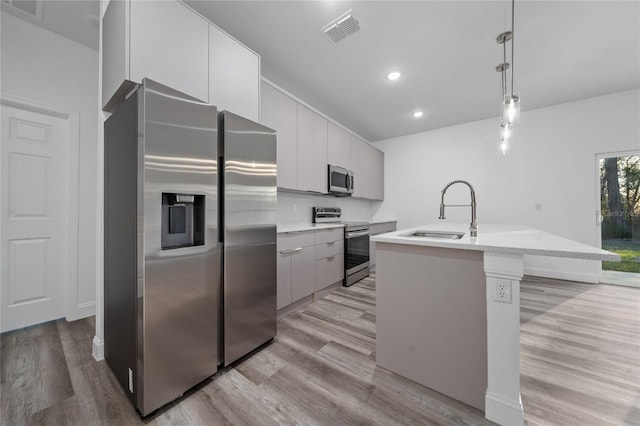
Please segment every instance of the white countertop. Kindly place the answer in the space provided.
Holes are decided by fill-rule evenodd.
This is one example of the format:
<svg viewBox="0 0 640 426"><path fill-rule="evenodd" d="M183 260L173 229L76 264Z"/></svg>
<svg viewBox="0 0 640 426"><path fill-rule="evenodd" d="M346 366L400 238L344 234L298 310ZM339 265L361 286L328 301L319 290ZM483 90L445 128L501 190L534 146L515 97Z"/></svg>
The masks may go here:
<svg viewBox="0 0 640 426"><path fill-rule="evenodd" d="M286 225L282 226L278 225L277 229L277 233L290 233L310 231L335 228L343 228L345 224L337 223L322 223L320 224L308 224Z"/></svg>
<svg viewBox="0 0 640 426"><path fill-rule="evenodd" d="M535 229L517 225L504 225L482 224L478 225L478 237L474 238L469 237L469 224L440 222L378 235L370 238L374 242L471 250L570 258L612 261L619 261L620 257L616 254ZM421 237L409 237L403 236L418 230L426 230L464 232L464 236L458 240L441 239Z"/></svg>

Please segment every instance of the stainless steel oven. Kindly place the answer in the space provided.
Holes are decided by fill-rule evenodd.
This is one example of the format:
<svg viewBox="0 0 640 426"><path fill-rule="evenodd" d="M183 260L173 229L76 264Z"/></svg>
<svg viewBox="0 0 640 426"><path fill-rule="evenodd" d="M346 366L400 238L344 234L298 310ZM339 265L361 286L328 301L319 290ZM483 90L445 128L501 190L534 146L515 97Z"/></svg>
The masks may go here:
<svg viewBox="0 0 640 426"><path fill-rule="evenodd" d="M365 277L369 276L370 255L369 236L369 223L346 223L345 228L345 278L344 285L349 286Z"/></svg>
<svg viewBox="0 0 640 426"><path fill-rule="evenodd" d="M328 165L328 192L336 196L349 196L353 193L354 187L354 179L353 172L338 166Z"/></svg>

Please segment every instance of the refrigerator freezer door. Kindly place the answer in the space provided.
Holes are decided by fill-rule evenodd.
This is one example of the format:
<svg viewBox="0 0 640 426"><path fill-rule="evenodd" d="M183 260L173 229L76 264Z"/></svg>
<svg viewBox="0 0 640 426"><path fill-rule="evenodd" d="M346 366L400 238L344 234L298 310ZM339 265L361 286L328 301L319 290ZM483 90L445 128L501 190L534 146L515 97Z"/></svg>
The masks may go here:
<svg viewBox="0 0 640 426"><path fill-rule="evenodd" d="M139 410L145 415L176 398L195 385L216 373L219 362L218 350L221 274L221 253L218 234L217 151L217 108L145 79L139 116L145 118L139 125L139 151L138 183L139 187L138 220L143 222L138 244L138 259L144 259L144 265L139 264L138 279L138 377L144 385L137 396ZM176 201L200 200L200 209L195 201L190 209L186 209L185 214L193 215L193 232L202 234L202 244L169 249L161 247L163 194L176 194Z"/></svg>
<svg viewBox="0 0 640 426"><path fill-rule="evenodd" d="M277 285L276 256L277 192L276 135L274 130L228 112L221 113L223 130L220 146L224 160L224 196L223 201L224 237L224 361L227 366L276 336L276 297Z"/></svg>

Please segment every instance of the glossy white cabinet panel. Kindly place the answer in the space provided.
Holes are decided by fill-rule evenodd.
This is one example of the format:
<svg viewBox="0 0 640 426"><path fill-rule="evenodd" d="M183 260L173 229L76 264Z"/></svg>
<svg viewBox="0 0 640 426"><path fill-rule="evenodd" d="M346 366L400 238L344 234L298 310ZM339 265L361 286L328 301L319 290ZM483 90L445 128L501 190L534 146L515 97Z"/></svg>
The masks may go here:
<svg viewBox="0 0 640 426"><path fill-rule="evenodd" d="M370 188L371 184L370 167L370 145L358 137L352 136L351 142L352 162L352 169L354 177L354 192L352 196L362 198L370 198Z"/></svg>
<svg viewBox="0 0 640 426"><path fill-rule="evenodd" d="M278 253L277 270L277 309L280 309L290 304L291 304L292 288L292 264L291 255Z"/></svg>
<svg viewBox="0 0 640 426"><path fill-rule="evenodd" d="M314 139L314 153L313 176L314 181L313 186L313 191L319 192L324 194L328 193L328 120L314 112L314 121L313 125Z"/></svg>
<svg viewBox="0 0 640 426"><path fill-rule="evenodd" d="M130 80L139 84L143 78L148 78L203 101L207 102L209 94L208 82L209 50L209 23L180 2L172 1L130 1Z"/></svg>
<svg viewBox="0 0 640 426"><path fill-rule="evenodd" d="M312 294L315 290L314 269L315 263L314 256L315 252L313 247L307 247L295 253L291 256L292 264L292 303Z"/></svg>
<svg viewBox="0 0 640 426"><path fill-rule="evenodd" d="M263 81L260 86L261 88L261 96L260 103L261 107L260 116L260 122L266 126L275 129L274 119L275 113L275 90L272 86L268 84Z"/></svg>
<svg viewBox="0 0 640 426"><path fill-rule="evenodd" d="M297 108L297 189L305 191L314 191L314 113L306 107L298 103Z"/></svg>
<svg viewBox="0 0 640 426"><path fill-rule="evenodd" d="M328 164L339 166L351 170L351 134L341 127L332 122L328 122Z"/></svg>
<svg viewBox="0 0 640 426"><path fill-rule="evenodd" d="M274 90L274 128L277 132L277 163L278 167L277 186L281 188L297 189L297 161L298 157L297 150L297 104L294 100L277 90Z"/></svg>
<svg viewBox="0 0 640 426"><path fill-rule="evenodd" d="M260 64L260 57L240 43L213 25L209 25L209 103L217 106L218 110L225 110L257 122L259 118Z"/></svg>
<svg viewBox="0 0 640 426"><path fill-rule="evenodd" d="M343 254L339 254L321 259L315 261L315 291L321 290L343 279L344 279L344 258Z"/></svg>

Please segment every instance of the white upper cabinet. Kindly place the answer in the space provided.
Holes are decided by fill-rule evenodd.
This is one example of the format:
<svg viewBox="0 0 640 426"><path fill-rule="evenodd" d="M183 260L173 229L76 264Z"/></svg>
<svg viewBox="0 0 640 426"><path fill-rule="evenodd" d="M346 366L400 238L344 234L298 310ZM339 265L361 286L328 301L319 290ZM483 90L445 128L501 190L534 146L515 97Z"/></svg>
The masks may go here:
<svg viewBox="0 0 640 426"><path fill-rule="evenodd" d="M260 57L233 38L220 30L181 2L176 0L151 1L137 0L118 0L109 2L102 23L103 38L102 61L102 89L103 109L110 111L122 102L135 85L148 78L202 101L216 105L221 110L227 110L255 121L259 120L260 104Z"/></svg>
<svg viewBox="0 0 640 426"><path fill-rule="evenodd" d="M328 165L335 165L354 171L354 197L383 200L384 154L347 130L315 112L310 108L263 81L261 85L260 106L260 119L261 123L276 130L278 151L277 155L278 173L278 188L328 194Z"/></svg>
<svg viewBox="0 0 640 426"><path fill-rule="evenodd" d="M275 107L275 89L271 86L265 82L261 82L261 90L260 103L261 107L260 116L260 122L264 125L271 128L275 127L274 123Z"/></svg>
<svg viewBox="0 0 640 426"><path fill-rule="evenodd" d="M314 137L314 154L313 177L314 182L313 191L328 194L328 134L328 120L314 112L314 121L313 125Z"/></svg>
<svg viewBox="0 0 640 426"><path fill-rule="evenodd" d="M369 198L376 200L384 200L384 153L373 146L369 146L370 162L370 194Z"/></svg>
<svg viewBox="0 0 640 426"><path fill-rule="evenodd" d="M297 174L298 170L297 165L298 156L297 145L297 102L279 91L274 90L274 128L277 133L277 163L278 167L277 186L282 188L297 189Z"/></svg>
<svg viewBox="0 0 640 426"><path fill-rule="evenodd" d="M309 108L297 103L297 189L305 191L314 191L314 186L314 114Z"/></svg>
<svg viewBox="0 0 640 426"><path fill-rule="evenodd" d="M349 170L351 170L351 134L341 127L332 122L328 122L328 163L332 165L339 166Z"/></svg>
<svg viewBox="0 0 640 426"><path fill-rule="evenodd" d="M141 83L143 78L151 79L208 103L209 91L208 73L209 57L209 23L184 5L177 1L111 1L106 10L103 23L103 107L110 109L121 101L135 83Z"/></svg>
<svg viewBox="0 0 640 426"><path fill-rule="evenodd" d="M363 140L355 136L352 136L351 143L351 151L352 155L351 168L354 178L354 192L352 196L362 198L370 198L370 189L371 185L370 172L370 145Z"/></svg>
<svg viewBox="0 0 640 426"><path fill-rule="evenodd" d="M217 106L219 110L226 110L257 122L259 118L260 66L260 57L240 43L213 25L209 25L209 103Z"/></svg>

